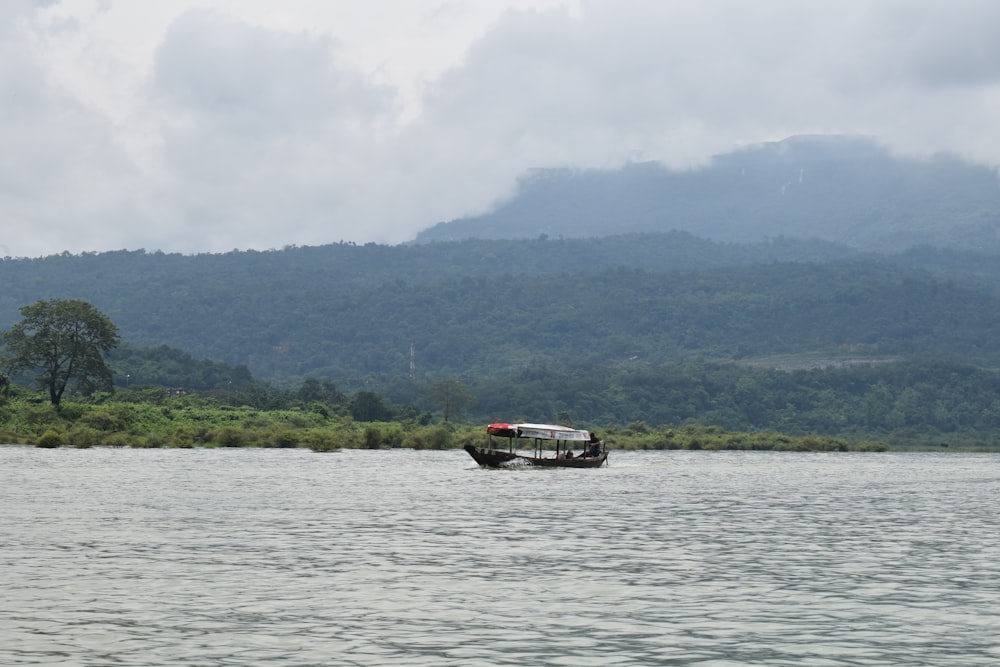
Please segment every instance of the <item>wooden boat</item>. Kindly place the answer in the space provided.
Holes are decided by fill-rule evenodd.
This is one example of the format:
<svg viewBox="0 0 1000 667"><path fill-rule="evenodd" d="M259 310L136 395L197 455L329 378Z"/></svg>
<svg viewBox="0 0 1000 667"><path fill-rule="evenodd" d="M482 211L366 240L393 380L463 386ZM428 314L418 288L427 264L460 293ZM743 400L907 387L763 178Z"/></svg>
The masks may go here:
<svg viewBox="0 0 1000 667"><path fill-rule="evenodd" d="M467 443L464 448L479 465L495 468L523 465L547 467L594 468L606 464L608 454L603 442L594 434L585 430L578 430L556 425L495 423L487 426L487 445L481 448ZM574 454L574 444L583 449L582 453ZM521 452L531 447L531 454ZM554 452L550 451L554 444Z"/></svg>

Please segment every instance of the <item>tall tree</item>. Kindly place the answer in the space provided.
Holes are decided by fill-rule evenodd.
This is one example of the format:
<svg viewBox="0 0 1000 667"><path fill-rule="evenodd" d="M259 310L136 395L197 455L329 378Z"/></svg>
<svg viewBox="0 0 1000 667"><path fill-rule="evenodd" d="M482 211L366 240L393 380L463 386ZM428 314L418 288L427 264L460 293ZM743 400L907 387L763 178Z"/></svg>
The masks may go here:
<svg viewBox="0 0 1000 667"><path fill-rule="evenodd" d="M40 388L48 390L51 403L58 407L65 390L72 383L85 393L113 389L112 374L103 357L120 342L117 328L110 319L87 302L79 300L58 300L54 299L19 308L23 319L3 334L9 357L5 360L11 371L38 371L37 380Z"/></svg>
<svg viewBox="0 0 1000 667"><path fill-rule="evenodd" d="M351 416L357 421L367 422L378 421L387 421L392 419L393 414L391 409L386 403L380 395L370 391L359 391L352 398L348 406Z"/></svg>
<svg viewBox="0 0 1000 667"><path fill-rule="evenodd" d="M447 378L432 384L429 399L434 405L442 410L443 418L446 423L452 418L458 418L472 401L472 397L467 392L463 384L454 378Z"/></svg>

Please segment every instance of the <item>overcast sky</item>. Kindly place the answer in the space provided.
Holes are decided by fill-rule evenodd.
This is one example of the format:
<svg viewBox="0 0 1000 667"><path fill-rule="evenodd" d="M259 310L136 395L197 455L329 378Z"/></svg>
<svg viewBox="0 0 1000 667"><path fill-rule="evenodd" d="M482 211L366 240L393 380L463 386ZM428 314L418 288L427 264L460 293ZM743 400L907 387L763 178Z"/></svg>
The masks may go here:
<svg viewBox="0 0 1000 667"><path fill-rule="evenodd" d="M924 156L947 150L991 167L1000 163L1000 1L977 0L281 0L0 0L0 258L139 248L190 253L322 244L340 241L401 243L436 222L485 211L513 191L517 177L532 167L571 166L612 168L630 160L658 160L674 168L690 168L733 148L803 133L871 134L900 155Z"/></svg>

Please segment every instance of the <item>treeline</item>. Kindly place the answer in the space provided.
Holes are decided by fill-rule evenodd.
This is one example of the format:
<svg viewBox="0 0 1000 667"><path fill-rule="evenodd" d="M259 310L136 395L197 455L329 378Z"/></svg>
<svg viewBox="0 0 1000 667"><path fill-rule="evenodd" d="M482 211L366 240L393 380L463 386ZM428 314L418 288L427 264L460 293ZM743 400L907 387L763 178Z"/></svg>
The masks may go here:
<svg viewBox="0 0 1000 667"><path fill-rule="evenodd" d="M277 250L188 255L140 250L63 254L40 258L0 258L0 276L6 289L0 294L0 324L16 316L17 307L46 295L69 291L83 295L113 297L117 291L131 303L130 291L181 299L201 292L210 285L220 285L224 293L267 279L262 298L270 302L269 292L279 293L320 284L325 290L377 286L399 280L415 285L486 274L520 276L545 275L607 270L623 266L651 271L709 270L766 263L803 261L826 262L857 256L857 251L826 242L779 238L756 244L722 244L698 238L684 231L581 239L490 240L472 239L456 242L393 246L374 244L339 243L320 246L292 246ZM145 310L157 304L147 303Z"/></svg>
<svg viewBox="0 0 1000 667"><path fill-rule="evenodd" d="M708 424L735 431L774 431L795 435L820 434L854 440L877 439L896 444L928 444L977 445L996 443L1000 437L1000 373L955 363L906 361L789 371L704 362L652 367L588 369L540 368L528 370L513 378L470 381L468 389L475 399L469 410L485 420L510 420L575 422L589 420L601 424L624 424L639 422L655 425Z"/></svg>
<svg viewBox="0 0 1000 667"><path fill-rule="evenodd" d="M495 421L529 421L598 426L603 429L627 429L638 424L659 432L701 425L741 433L780 433L790 437L836 438L847 442L881 441L896 446L986 446L1000 441L1000 373L955 363L907 361L795 370L779 370L728 363L693 362L658 366L628 365L599 368L532 367L513 374L428 382L406 380L380 390L341 391L335 383L309 378L296 387L284 387L252 379L240 385L221 383L205 392L179 389L174 386L119 386L115 392L69 397L72 406L57 410L46 404L45 397L19 385L5 382L0 388L0 432L14 443L29 434L38 437L40 428L51 420L69 420L58 433L68 434L75 426L136 436L143 435L144 422L131 422L137 406L162 418L178 408L211 407L229 414L296 414L295 424L304 418L360 424L390 422L410 424L421 429L451 421L482 424ZM103 406L126 405L118 421L114 407L82 422L76 419ZM646 445L667 448L669 440L655 439ZM267 441L270 436L259 434L252 441ZM164 423L147 433L163 433ZM207 443L206 430L196 442Z"/></svg>
<svg viewBox="0 0 1000 667"><path fill-rule="evenodd" d="M449 419L481 424L497 421L550 422L618 428L641 423L653 428L676 428L700 424L745 433L775 432L797 437L816 436L839 438L849 442L876 440L898 445L982 446L1000 441L1000 373L955 363L906 361L856 364L845 359L845 365L801 370L780 370L729 363L694 362L651 366L637 364L598 368L534 367L511 374L436 381L404 380L381 389L341 390L335 383L310 377L297 386L285 387L252 379L241 386L224 383L208 391L175 390L175 382L163 387L121 386L112 395L98 394L92 402L99 404L116 402L166 405L173 400L203 401L229 410L294 411L360 423L399 421L426 427ZM33 392L17 385L6 390L14 400L41 402Z"/></svg>
<svg viewBox="0 0 1000 667"><path fill-rule="evenodd" d="M126 290L96 305L119 325L123 339L140 348L169 344L201 357L249 368L256 377L285 384L316 376L350 388L391 385L409 376L412 346L416 374L425 378L503 374L539 365L601 367L634 360L653 365L699 358L738 359L777 354L851 351L852 355L944 358L986 365L1000 365L1000 350L992 343L1000 337L1000 299L926 277L860 261L831 264L775 264L707 272L656 273L629 269L540 276L481 276L414 285L402 279L372 287L330 287L317 278L309 284L286 284L265 273L244 286L211 281L179 298L146 297L141 306L127 302L137 295Z"/></svg>
<svg viewBox="0 0 1000 667"><path fill-rule="evenodd" d="M255 377L285 385L313 376L349 388L386 385L409 376L411 344L418 377L431 378L511 372L536 365L612 365L634 357L651 365L699 358L730 358L851 349L858 355L942 358L996 366L1000 353L990 342L996 339L1000 295L987 289L1000 283L1000 260L927 250L893 258L861 258L830 244L782 240L750 246L715 244L678 233L593 239L533 241L472 241L401 247L339 245L271 251L189 256L125 252L0 261L0 329L16 322L18 307L42 298L82 298L94 304L119 326L124 341L141 348L175 347L197 357L248 369Z"/></svg>
<svg viewBox="0 0 1000 667"><path fill-rule="evenodd" d="M125 344L115 348L107 356L106 360L113 373L116 386L127 389L131 386L162 387L185 391L239 390L254 384L253 375L245 365L232 365L224 362L207 359L196 359L186 352L164 345L153 348L143 348Z"/></svg>
<svg viewBox="0 0 1000 667"><path fill-rule="evenodd" d="M273 307L267 329L240 317L248 312L237 300L223 308L232 330L212 332L211 340L226 338L233 348L248 351L247 364L258 376L280 380L299 374L338 379L348 386L393 384L409 374L412 348L416 374L426 377L500 375L539 365L602 367L632 361L654 365L700 358L731 359L822 351L832 355L848 350L854 355L944 358L986 365L1000 363L1000 350L993 343L1000 334L1000 298L865 263L841 263L833 265L779 264L721 271L666 274L620 269L599 273L526 277L468 277L455 281L418 285L397 282L372 289L316 294ZM262 333L271 345L263 347Z"/></svg>

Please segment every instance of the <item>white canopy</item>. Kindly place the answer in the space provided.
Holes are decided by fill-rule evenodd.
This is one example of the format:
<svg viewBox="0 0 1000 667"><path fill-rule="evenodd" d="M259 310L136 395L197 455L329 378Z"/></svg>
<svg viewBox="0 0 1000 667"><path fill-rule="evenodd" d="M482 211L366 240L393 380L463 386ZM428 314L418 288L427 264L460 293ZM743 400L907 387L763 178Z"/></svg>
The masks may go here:
<svg viewBox="0 0 1000 667"><path fill-rule="evenodd" d="M519 437L569 441L590 441L590 435L589 431L572 429L564 426L543 424L511 424L511 428L516 428Z"/></svg>

